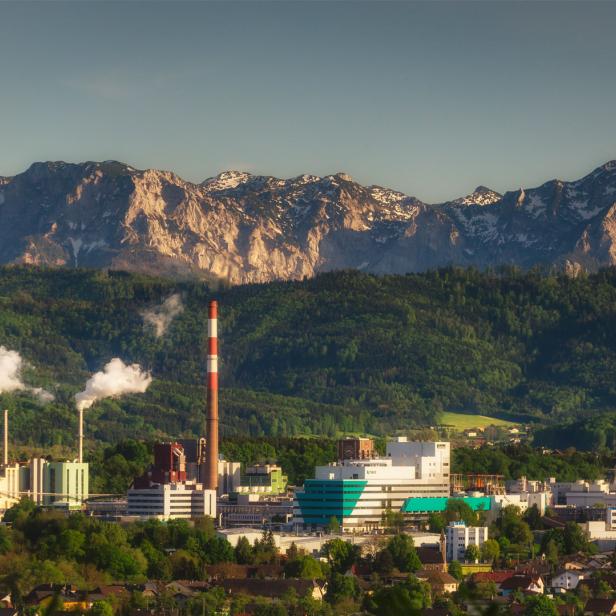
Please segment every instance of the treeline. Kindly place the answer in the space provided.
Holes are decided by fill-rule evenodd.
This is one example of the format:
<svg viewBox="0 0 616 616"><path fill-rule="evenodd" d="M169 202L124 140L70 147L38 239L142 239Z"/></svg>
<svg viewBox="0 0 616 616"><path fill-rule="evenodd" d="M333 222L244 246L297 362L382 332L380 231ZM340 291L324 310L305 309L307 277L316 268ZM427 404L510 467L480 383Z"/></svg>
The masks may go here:
<svg viewBox="0 0 616 616"><path fill-rule="evenodd" d="M12 434L20 442L47 446L72 444L77 423L71 400L90 374L116 355L151 370L155 379L147 394L103 401L88 411L88 437L112 443L129 437L156 438L162 435L198 435L202 431L204 398L203 350L207 301L215 296L221 303L221 414L223 434L257 436L335 435L352 432L382 435L437 423L442 410L487 414L557 425L602 413L609 417L616 406L616 331L612 326L616 303L616 272L612 269L577 278L511 269L482 273L475 270L447 269L421 274L382 277L354 272L327 273L303 282L280 282L210 290L201 282L172 281L118 272L3 267L0 271L0 345L19 351L27 362L24 376L28 384L53 390L55 401L41 408L26 391L0 395L0 403L12 409ZM143 322L142 313L176 292L181 294L185 308L160 339ZM584 446L595 447L596 438ZM602 444L611 447L610 436Z"/></svg>
<svg viewBox="0 0 616 616"><path fill-rule="evenodd" d="M559 481L572 481L579 478L594 479L605 477L608 470L614 467L614 456L607 453L578 452L573 450L547 454L524 445L499 447L485 447L478 449L459 447L452 449L452 473L471 474L502 474L506 480L517 479L522 476L539 481L553 476ZM287 475L290 485L301 486L306 478L314 477L314 466L326 464L336 459L336 442L332 439L298 438L252 438L239 436L225 438L221 444L221 452L227 460L240 462L244 467L258 463L279 463ZM142 474L152 462L153 443L144 443L129 439L112 446L100 447L90 455L90 489L91 493L124 494L134 478ZM384 441L380 440L376 443L378 451L384 452Z"/></svg>

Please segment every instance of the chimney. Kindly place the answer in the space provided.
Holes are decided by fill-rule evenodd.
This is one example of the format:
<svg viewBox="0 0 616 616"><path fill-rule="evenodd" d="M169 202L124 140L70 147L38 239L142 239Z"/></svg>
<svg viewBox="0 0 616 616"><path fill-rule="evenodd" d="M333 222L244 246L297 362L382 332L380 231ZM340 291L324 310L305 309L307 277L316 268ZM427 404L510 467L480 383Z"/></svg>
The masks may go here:
<svg viewBox="0 0 616 616"><path fill-rule="evenodd" d="M217 490L218 480L218 349L217 326L217 316L218 308L217 301L213 300L209 302L208 317L208 344L207 367L207 397L206 420L206 445L205 468L202 479L205 489Z"/></svg>
<svg viewBox="0 0 616 616"><path fill-rule="evenodd" d="M8 466L8 410L4 409L4 433L3 456L3 462L5 467Z"/></svg>
<svg viewBox="0 0 616 616"><path fill-rule="evenodd" d="M79 423L78 432L78 445L79 449L78 458L78 462L81 463L83 462L83 442L84 434L83 417L83 413L84 413L83 409L79 409L79 414L78 425Z"/></svg>

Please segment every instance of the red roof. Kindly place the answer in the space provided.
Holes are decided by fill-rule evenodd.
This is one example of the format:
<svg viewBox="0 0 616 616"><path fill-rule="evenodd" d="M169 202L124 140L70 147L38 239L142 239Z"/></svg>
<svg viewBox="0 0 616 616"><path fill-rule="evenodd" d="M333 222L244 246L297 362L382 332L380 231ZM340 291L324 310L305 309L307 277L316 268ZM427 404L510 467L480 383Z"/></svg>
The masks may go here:
<svg viewBox="0 0 616 616"><path fill-rule="evenodd" d="M515 571L503 570L504 571L482 572L477 572L473 574L472 578L474 582L478 583L489 582L493 582L499 584L512 577L515 575Z"/></svg>

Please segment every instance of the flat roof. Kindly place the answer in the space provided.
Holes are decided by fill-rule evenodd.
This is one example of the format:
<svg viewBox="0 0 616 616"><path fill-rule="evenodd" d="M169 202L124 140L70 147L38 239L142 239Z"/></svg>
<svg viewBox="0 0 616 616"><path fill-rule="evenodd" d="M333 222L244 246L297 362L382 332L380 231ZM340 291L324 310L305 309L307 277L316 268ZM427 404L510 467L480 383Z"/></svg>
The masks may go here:
<svg viewBox="0 0 616 616"><path fill-rule="evenodd" d="M413 497L406 499L401 509L402 513L428 513L445 511L448 501L462 501L468 505L473 511L486 511L491 509L491 497L483 496L481 497Z"/></svg>

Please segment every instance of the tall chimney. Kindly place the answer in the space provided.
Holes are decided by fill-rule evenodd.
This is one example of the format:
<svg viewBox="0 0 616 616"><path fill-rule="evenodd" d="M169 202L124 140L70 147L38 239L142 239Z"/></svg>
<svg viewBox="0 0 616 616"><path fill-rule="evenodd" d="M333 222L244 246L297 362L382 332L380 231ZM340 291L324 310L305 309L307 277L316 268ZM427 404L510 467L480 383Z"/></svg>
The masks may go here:
<svg viewBox="0 0 616 616"><path fill-rule="evenodd" d="M218 480L218 349L217 326L218 307L217 301L213 300L209 302L208 319L208 344L207 367L207 397L206 420L206 448L205 473L202 479L205 489L217 490Z"/></svg>
<svg viewBox="0 0 616 616"><path fill-rule="evenodd" d="M81 463L83 462L83 448L84 430L83 421L84 411L80 407L79 412L79 417L78 424L79 422L78 433L78 443L79 449L78 458L78 462Z"/></svg>
<svg viewBox="0 0 616 616"><path fill-rule="evenodd" d="M5 467L8 466L8 410L4 409L4 430L3 453L3 462Z"/></svg>

